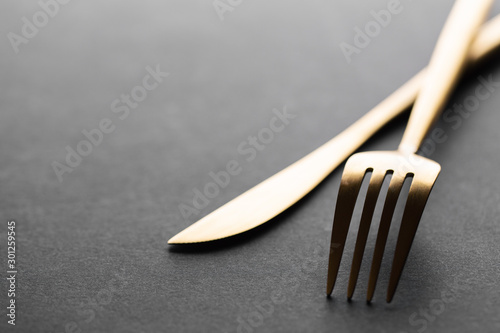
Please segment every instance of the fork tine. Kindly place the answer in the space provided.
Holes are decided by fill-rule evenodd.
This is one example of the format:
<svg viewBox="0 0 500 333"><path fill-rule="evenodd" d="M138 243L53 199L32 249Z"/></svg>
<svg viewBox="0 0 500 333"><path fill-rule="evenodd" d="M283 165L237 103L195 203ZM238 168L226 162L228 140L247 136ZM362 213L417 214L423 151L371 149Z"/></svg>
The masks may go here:
<svg viewBox="0 0 500 333"><path fill-rule="evenodd" d="M387 293L387 302L391 302L395 292L405 264L424 209L430 193L440 170L437 170L436 174L432 177L423 177L419 179L414 179L411 185L400 228L393 261L389 283Z"/></svg>
<svg viewBox="0 0 500 333"><path fill-rule="evenodd" d="M331 295L335 284L342 256L349 227L358 194L364 177L369 170L356 168L356 163L348 163L353 161L353 156L346 164L342 177L335 210L329 258L327 284L327 296Z"/></svg>
<svg viewBox="0 0 500 333"><path fill-rule="evenodd" d="M375 208L382 184L386 174L386 170L381 171L374 171L371 177L369 186L367 192L362 214L359 227L353 258L352 262L347 295L348 299L352 298L355 288L359 273L369 231Z"/></svg>
<svg viewBox="0 0 500 333"><path fill-rule="evenodd" d="M380 269L384 251L392 219L398 198L400 194L406 175L395 173L392 177L389 186L381 217L371 266L367 292L367 301L369 302L372 300L376 285Z"/></svg>

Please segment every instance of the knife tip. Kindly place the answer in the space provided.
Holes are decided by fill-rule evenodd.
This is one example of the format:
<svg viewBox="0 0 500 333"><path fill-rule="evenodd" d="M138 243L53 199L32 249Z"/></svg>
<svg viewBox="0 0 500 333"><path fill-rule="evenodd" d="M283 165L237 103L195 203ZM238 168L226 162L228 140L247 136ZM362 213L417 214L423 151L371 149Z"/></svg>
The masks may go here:
<svg viewBox="0 0 500 333"><path fill-rule="evenodd" d="M168 240L168 244L181 244L186 242L184 241L182 241L182 236L179 235L181 234L178 234L172 237Z"/></svg>
<svg viewBox="0 0 500 333"><path fill-rule="evenodd" d="M211 240L213 239L207 239L199 237L194 237L192 233L187 232L183 231L177 234L168 240L168 244L174 245L179 244L188 244L206 242Z"/></svg>

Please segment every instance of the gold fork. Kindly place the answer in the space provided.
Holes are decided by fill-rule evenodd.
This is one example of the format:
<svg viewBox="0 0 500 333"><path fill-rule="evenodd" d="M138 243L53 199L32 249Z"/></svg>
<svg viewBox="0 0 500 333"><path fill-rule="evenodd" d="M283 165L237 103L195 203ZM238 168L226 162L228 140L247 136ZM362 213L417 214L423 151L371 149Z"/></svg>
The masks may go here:
<svg viewBox="0 0 500 333"><path fill-rule="evenodd" d="M404 211L397 241L387 293L387 303L392 300L426 203L431 190L441 169L439 164L416 154L427 133L437 119L463 68L469 48L491 5L492 0L458 0L453 7L439 38L427 69L425 79L411 113L407 128L397 151L387 152L368 152L355 154L347 161L342 177L334 217L328 270L327 295L331 294L336 280L347 235L355 204L363 179L367 173L372 172L361 217L350 274L348 289L348 299L352 298L357 280L375 206L385 176L392 174L379 226L368 284L367 301L372 301L392 217L400 191L406 178L413 177Z"/></svg>

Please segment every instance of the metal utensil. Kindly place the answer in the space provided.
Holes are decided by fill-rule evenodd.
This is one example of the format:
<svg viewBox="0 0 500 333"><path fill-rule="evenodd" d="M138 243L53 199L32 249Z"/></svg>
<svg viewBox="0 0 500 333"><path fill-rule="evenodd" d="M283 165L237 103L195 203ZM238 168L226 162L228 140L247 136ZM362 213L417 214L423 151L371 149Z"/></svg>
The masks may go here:
<svg viewBox="0 0 500 333"><path fill-rule="evenodd" d="M356 200L363 179L368 172L372 172L359 227L351 269L348 290L348 298L352 297L355 287L375 206L384 179L388 174L392 175L383 209L375 247L368 285L367 300L371 301L375 288L392 217L400 191L406 178L411 177L412 181L403 215L394 256L387 294L387 303L392 300L427 200L441 168L439 163L415 154L443 108L465 64L470 46L492 3L491 0L472 1L468 0L457 0L449 16L438 40L412 111L405 133L397 151L387 152L369 152L356 154L348 159L342 177L334 216L328 272L327 295L331 294L336 280L346 239Z"/></svg>

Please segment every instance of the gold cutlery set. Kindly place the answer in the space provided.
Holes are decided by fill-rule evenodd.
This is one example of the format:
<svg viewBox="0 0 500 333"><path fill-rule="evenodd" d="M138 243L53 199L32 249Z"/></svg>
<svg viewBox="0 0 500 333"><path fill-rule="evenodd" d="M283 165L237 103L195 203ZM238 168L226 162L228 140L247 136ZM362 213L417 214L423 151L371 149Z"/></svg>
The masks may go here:
<svg viewBox="0 0 500 333"><path fill-rule="evenodd" d="M500 46L500 15L482 26L493 0L457 0L443 28L428 66L347 129L311 153L227 203L171 238L168 244L181 244L207 242L229 237L252 229L272 219L296 203L319 184L348 157L342 177L334 215L328 268L327 295L331 294L335 284L354 208L363 179L370 178L362 212L352 262L347 294L349 299L353 296L374 211L384 179L391 177L379 224L368 283L367 302L372 300L396 203L406 178L412 179L397 239L387 293L387 303L392 300L427 200L441 168L438 163L417 154L418 149L440 114L464 69L477 63ZM383 152L368 152L353 154L358 148L394 118L413 106L409 121L398 150Z"/></svg>

